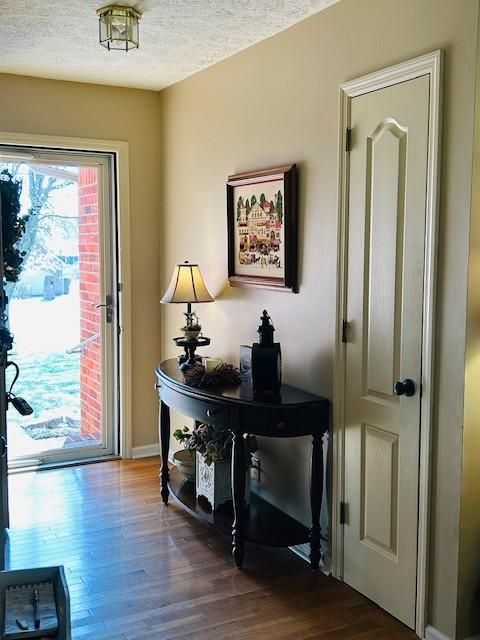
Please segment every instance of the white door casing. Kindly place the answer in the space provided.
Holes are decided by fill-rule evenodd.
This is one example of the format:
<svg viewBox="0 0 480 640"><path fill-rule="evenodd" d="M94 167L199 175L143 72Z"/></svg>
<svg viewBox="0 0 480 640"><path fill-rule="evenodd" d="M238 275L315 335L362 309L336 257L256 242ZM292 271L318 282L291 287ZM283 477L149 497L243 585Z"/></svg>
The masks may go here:
<svg viewBox="0 0 480 640"><path fill-rule="evenodd" d="M355 138L350 155L347 305L348 337L346 347L345 422L345 489L346 519L344 531L344 580L372 599L412 628L415 622L419 442L423 280L427 153L429 79L425 76L354 98L351 107L351 131ZM418 390L412 397L394 395L394 384L404 378L412 378Z"/></svg>
<svg viewBox="0 0 480 640"><path fill-rule="evenodd" d="M119 385L121 390L118 410L120 427L119 453L122 458L132 458L132 410L131 391L132 381L131 364L132 360L131 329L130 219L129 206L129 144L124 141L104 140L98 139L11 132L0 132L0 144L17 146L21 150L22 148L35 147L51 150L82 151L88 150L113 155L115 160L115 185L112 197L116 203L117 215L118 250L118 279L122 286L118 296L118 322L121 329L119 337Z"/></svg>
<svg viewBox="0 0 480 640"><path fill-rule="evenodd" d="M336 350L334 420L333 537L332 560L334 576L342 577L423 634L425 615L427 526L433 366L433 323L437 210L441 52L436 52L345 84L341 88L341 132L338 327ZM411 398L399 398L392 393L393 382L408 377L415 379L418 393ZM341 343L341 325L344 318L350 321L347 346ZM348 502L345 528L339 524L340 500ZM352 129L352 151L345 154L346 126Z"/></svg>

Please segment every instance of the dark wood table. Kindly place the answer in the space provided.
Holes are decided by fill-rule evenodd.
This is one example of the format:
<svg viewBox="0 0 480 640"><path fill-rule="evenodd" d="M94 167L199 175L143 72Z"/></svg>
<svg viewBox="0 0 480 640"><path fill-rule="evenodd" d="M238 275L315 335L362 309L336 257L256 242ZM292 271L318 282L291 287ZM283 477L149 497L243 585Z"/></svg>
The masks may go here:
<svg viewBox="0 0 480 640"><path fill-rule="evenodd" d="M162 499L166 505L170 492L183 509L214 527L232 533L234 563L241 568L243 561L245 540L273 546L289 546L309 542L311 567L318 570L321 553L320 513L323 493L323 437L329 426L329 401L320 397L287 385L282 385L280 399L263 401L254 398L251 384L246 382L238 386L227 386L207 388L195 388L185 384L176 359L163 361L156 369L157 383L160 399L160 435L162 462L160 474ZM246 467L247 463L243 438L246 433L260 436L286 438L305 436L312 436L312 448L310 494L312 525L310 529L253 493L249 509L244 506ZM210 512L195 499L195 489L192 483L184 480L176 470L170 470L168 464L170 436L170 407L200 422L224 426L233 432L232 466L232 486L233 514L227 510Z"/></svg>

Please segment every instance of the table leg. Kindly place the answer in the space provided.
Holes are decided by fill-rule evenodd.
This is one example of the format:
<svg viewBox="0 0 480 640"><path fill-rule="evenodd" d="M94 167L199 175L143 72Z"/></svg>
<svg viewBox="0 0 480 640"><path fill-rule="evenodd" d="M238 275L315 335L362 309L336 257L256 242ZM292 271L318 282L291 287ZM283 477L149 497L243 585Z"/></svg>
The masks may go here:
<svg viewBox="0 0 480 640"><path fill-rule="evenodd" d="M244 530L245 508L245 489L246 473L245 444L242 432L233 432L233 439L232 462L232 492L234 511L234 519L232 531L232 550L235 563L237 567L242 567L244 554Z"/></svg>
<svg viewBox="0 0 480 640"><path fill-rule="evenodd" d="M323 437L320 435L314 435L312 444L311 477L310 496L311 502L312 524L310 532L310 556L311 568L317 571L319 568L319 564L321 556L321 533L320 518L323 493Z"/></svg>
<svg viewBox="0 0 480 640"><path fill-rule="evenodd" d="M161 494L163 502L167 505L168 501L169 491L168 487L169 475L168 461L170 438L170 409L162 400L160 403L160 431L161 453L161 471L160 475L161 479Z"/></svg>

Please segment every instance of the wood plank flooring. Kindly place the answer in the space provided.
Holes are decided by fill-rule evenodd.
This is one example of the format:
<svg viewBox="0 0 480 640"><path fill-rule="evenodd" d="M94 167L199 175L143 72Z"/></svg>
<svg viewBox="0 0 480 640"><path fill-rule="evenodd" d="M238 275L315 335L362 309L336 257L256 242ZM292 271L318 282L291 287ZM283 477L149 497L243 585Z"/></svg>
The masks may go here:
<svg viewBox="0 0 480 640"><path fill-rule="evenodd" d="M289 551L248 545L244 570L233 569L228 539L199 523L172 504L163 505L159 495L157 458L134 461L117 461L32 473L18 474L10 476L11 530L6 552L7 569L64 564L71 596L73 639L110 640L305 640L309 639L404 640L417 638L412 632L349 587L333 579L310 572L309 565Z"/></svg>

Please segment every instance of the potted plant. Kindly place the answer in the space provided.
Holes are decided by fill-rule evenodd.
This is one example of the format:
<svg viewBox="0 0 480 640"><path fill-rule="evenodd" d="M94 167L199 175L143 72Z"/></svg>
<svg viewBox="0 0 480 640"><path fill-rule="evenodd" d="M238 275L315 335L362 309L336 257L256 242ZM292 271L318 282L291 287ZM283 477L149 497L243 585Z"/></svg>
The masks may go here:
<svg viewBox="0 0 480 640"><path fill-rule="evenodd" d="M26 252L21 250L18 245L26 230L26 225L32 211L25 215L22 214L20 198L22 189L22 180L14 177L8 170L3 170L0 174L0 207L2 214L3 266L4 278L7 283L16 283L19 279L22 266Z"/></svg>
<svg viewBox="0 0 480 640"><path fill-rule="evenodd" d="M26 225L31 214L31 209L26 215L22 215L20 198L22 189L22 180L15 177L6 169L0 172L0 201L3 261L3 282L0 282L0 293L3 287L3 293L0 308L1 319L0 324L0 343L9 351L13 346L13 337L10 333L8 326L8 315L7 306L11 288L19 279L26 253L19 248L20 242L26 231Z"/></svg>
<svg viewBox="0 0 480 640"><path fill-rule="evenodd" d="M187 321L185 325L181 327L181 331L183 332L185 340L190 341L196 341L201 333L202 328L199 322L199 318L195 312L190 312L184 315L188 316L187 317Z"/></svg>
<svg viewBox="0 0 480 640"><path fill-rule="evenodd" d="M220 426L210 425L201 423L192 432L186 427L176 430L173 435L176 440L184 444L185 450L196 454L196 496L205 498L210 504L213 510L232 499L231 472L231 461L233 437L231 431ZM253 436L247 435L244 440L247 456L246 484L245 499L249 503L251 454L257 449L257 439Z"/></svg>
<svg viewBox="0 0 480 640"><path fill-rule="evenodd" d="M183 332L185 339L189 341L193 341L197 340L201 332L202 326L197 322L191 323L193 324L181 326L181 331Z"/></svg>
<svg viewBox="0 0 480 640"><path fill-rule="evenodd" d="M195 452L185 449L181 449L173 454L173 461L177 469L184 477L187 481L191 482L195 482L195 467L196 461L195 456ZM175 436L175 432L173 435Z"/></svg>

